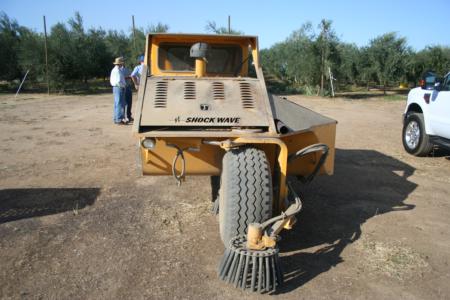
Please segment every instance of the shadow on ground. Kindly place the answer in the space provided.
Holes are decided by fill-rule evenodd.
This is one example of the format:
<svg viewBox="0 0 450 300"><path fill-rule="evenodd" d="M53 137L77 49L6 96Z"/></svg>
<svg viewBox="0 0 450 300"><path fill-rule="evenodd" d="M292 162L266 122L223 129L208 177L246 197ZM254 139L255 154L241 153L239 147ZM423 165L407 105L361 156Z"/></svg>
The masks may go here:
<svg viewBox="0 0 450 300"><path fill-rule="evenodd" d="M436 147L429 155L429 156L434 157L444 157L448 160L450 160L450 150L440 147Z"/></svg>
<svg viewBox="0 0 450 300"><path fill-rule="evenodd" d="M285 276L285 284L278 293L286 293L299 287L315 277L342 262L341 254L347 245L357 240L361 235L361 225L374 216L396 211L409 210L413 209L414 205L405 204L404 201L417 185L407 179L414 173L415 169L405 163L376 151L368 150L336 150L335 172L334 176L323 176L318 178L307 188L298 183L294 188L303 195L304 203L302 211L298 217L298 221L293 230L284 232L280 248L282 254L281 261ZM314 246L315 250L312 254L311 249L303 251Z"/></svg>
<svg viewBox="0 0 450 300"><path fill-rule="evenodd" d="M93 204L100 193L100 188L28 188L24 189L6 189L0 190L0 224L16 220L60 213L65 211L78 210L82 209Z"/></svg>

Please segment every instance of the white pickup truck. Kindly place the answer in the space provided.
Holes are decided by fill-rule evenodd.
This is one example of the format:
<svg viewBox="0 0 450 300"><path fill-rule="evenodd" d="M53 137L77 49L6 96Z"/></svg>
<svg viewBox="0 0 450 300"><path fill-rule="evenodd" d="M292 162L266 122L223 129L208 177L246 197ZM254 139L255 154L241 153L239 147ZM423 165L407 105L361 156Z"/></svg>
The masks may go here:
<svg viewBox="0 0 450 300"><path fill-rule="evenodd" d="M412 155L420 156L424 156L428 155L434 146L437 145L450 150L450 72L445 76L443 80L438 80L436 75L428 71L421 81L421 87L414 88L409 92L405 111L403 117L403 124L402 139L405 150Z"/></svg>

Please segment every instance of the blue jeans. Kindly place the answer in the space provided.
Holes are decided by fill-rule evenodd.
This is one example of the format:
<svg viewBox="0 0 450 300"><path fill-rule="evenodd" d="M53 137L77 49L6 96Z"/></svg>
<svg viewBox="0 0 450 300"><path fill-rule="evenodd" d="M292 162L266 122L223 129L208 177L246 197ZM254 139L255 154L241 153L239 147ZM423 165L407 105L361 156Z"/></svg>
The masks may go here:
<svg viewBox="0 0 450 300"><path fill-rule="evenodd" d="M113 87L114 103L114 123L118 123L122 121L124 118L125 96L125 89L123 88L117 87Z"/></svg>
<svg viewBox="0 0 450 300"><path fill-rule="evenodd" d="M131 86L127 85L127 86L125 89L125 114L128 120L131 120L132 115L131 111L132 107L132 91Z"/></svg>

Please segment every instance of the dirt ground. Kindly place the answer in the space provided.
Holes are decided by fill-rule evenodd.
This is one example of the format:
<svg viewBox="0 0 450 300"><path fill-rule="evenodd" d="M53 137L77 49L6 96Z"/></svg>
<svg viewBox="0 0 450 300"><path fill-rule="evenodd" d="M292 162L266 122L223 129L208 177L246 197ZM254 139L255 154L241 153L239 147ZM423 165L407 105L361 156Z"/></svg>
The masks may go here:
<svg viewBox="0 0 450 300"><path fill-rule="evenodd" d="M112 95L60 96L22 95L16 99L9 95L0 95L0 299L259 299L272 297L283 299L448 299L450 294L450 153L437 151L431 157L417 158L409 155L403 150L401 142L401 116L405 101L327 99L292 96L292 100L338 120L335 176L318 178L309 186L297 186L304 196L304 206L295 229L284 233L280 245L286 284L275 296L262 296L237 290L217 279L216 268L223 251L219 236L217 219L210 212L211 190L209 177L191 177L179 188L171 177L139 177L136 164L136 141L131 134L131 127L112 125Z"/></svg>

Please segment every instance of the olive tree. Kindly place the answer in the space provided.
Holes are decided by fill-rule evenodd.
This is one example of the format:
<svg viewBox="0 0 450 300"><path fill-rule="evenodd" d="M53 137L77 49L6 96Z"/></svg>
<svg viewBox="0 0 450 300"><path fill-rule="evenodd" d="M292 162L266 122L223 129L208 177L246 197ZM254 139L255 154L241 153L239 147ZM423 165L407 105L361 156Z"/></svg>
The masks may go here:
<svg viewBox="0 0 450 300"><path fill-rule="evenodd" d="M320 94L323 95L324 91L325 80L328 73L328 69L334 64L339 64L340 57L337 48L339 42L335 32L332 28L332 21L330 20L322 19L318 27L320 33L317 38L315 42L320 60Z"/></svg>
<svg viewBox="0 0 450 300"><path fill-rule="evenodd" d="M369 46L367 49L367 57L369 62L373 69L372 69L380 85L382 85L384 94L386 93L387 84L392 81L398 81L406 74L407 59L411 51L406 43L406 39L402 37L397 37L396 33L391 32L382 35L370 41Z"/></svg>
<svg viewBox="0 0 450 300"><path fill-rule="evenodd" d="M0 73L0 80L8 80L19 79L21 76L21 71L18 63L18 59L17 55L20 43L19 25L16 20L11 20L3 11L0 15L0 69L2 70Z"/></svg>

